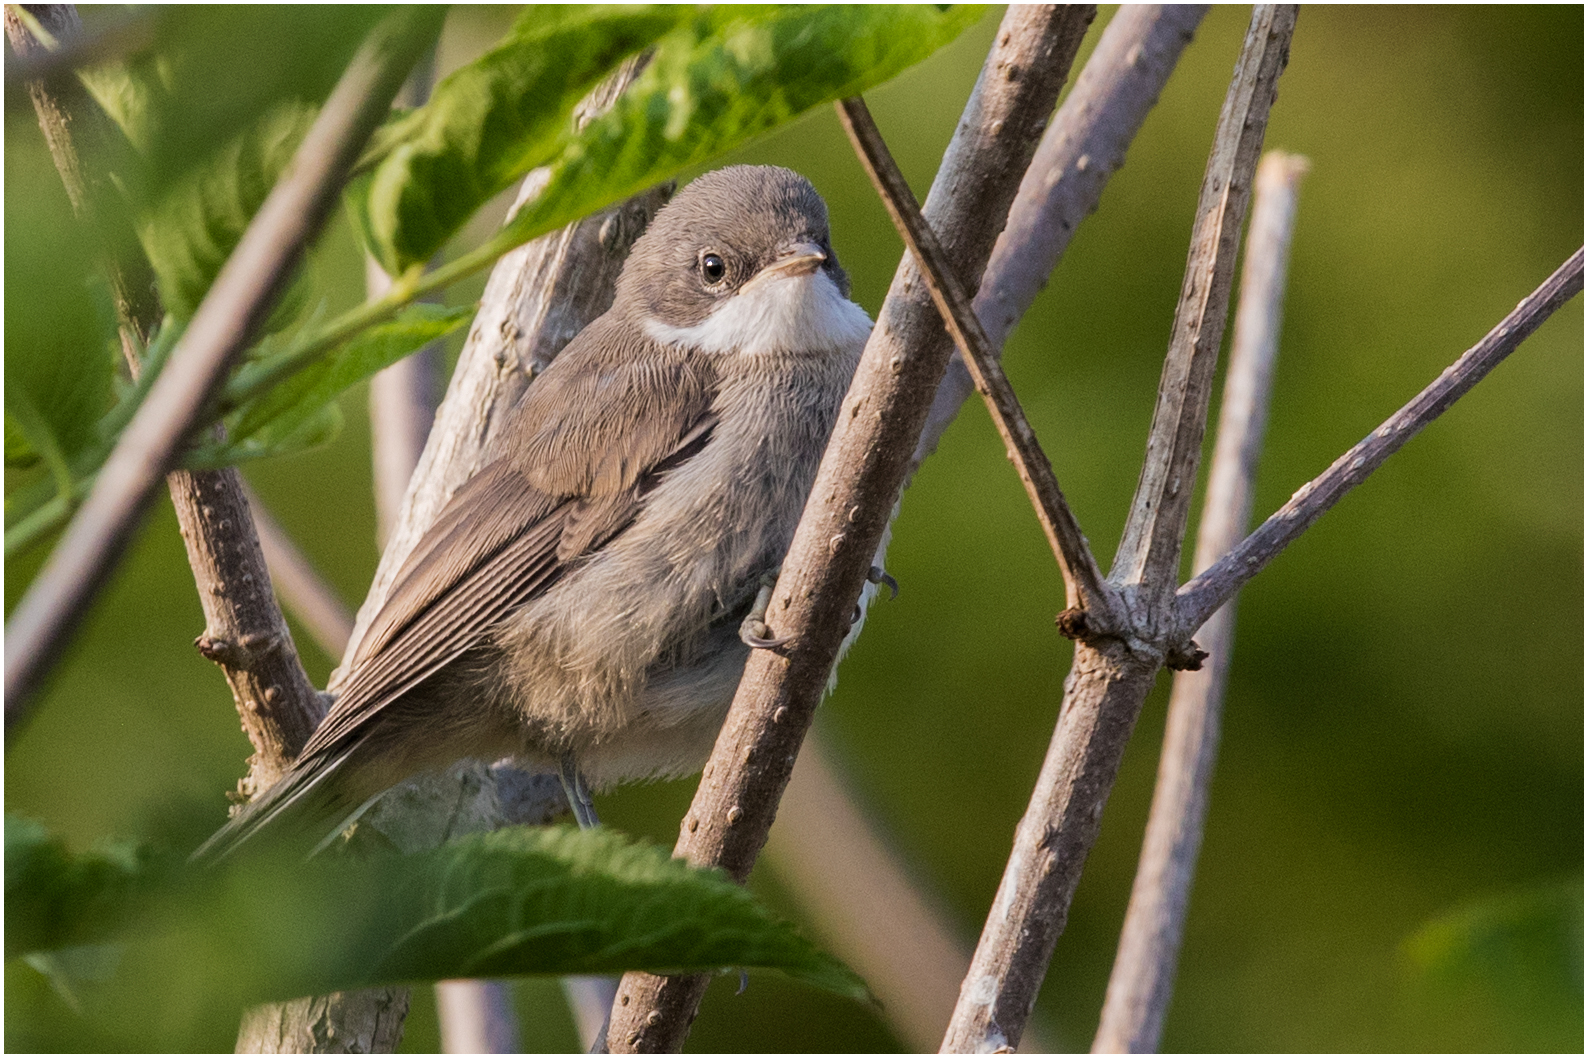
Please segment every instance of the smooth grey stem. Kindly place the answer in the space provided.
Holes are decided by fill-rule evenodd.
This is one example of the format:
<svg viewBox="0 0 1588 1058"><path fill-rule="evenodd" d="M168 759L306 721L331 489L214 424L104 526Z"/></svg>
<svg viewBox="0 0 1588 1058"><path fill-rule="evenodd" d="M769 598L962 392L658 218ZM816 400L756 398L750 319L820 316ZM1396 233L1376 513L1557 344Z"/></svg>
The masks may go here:
<svg viewBox="0 0 1588 1058"><path fill-rule="evenodd" d="M362 146L381 118L415 58L439 29L440 15L425 8L397 10L355 57L312 125L286 174L272 190L199 307L167 366L121 437L86 500L8 623L6 639L6 730L9 735L28 710L43 679L125 547L158 482L175 463L182 446L234 360L246 346L332 206Z"/></svg>
<svg viewBox="0 0 1588 1058"><path fill-rule="evenodd" d="M1199 198L1188 261L1141 475L1109 579L1129 589L1137 589L1150 625L1161 621L1177 587L1183 538L1199 465L1213 375L1224 330L1240 233L1278 79L1285 66L1296 16L1295 5L1259 5L1254 11L1243 53L1227 94Z"/></svg>
<svg viewBox="0 0 1588 1058"><path fill-rule="evenodd" d="M782 569L773 603L773 629L793 639L788 652L753 651L674 851L692 863L721 866L742 882L763 845L799 749L850 625L849 621L893 509L952 346L911 255L904 256L867 345ZM1090 8L1034 5L1009 8L934 181L924 212L963 284L977 288L996 237L1094 11ZM682 1045L707 983L702 975L668 978L632 973L624 976L607 1041L613 1052L676 1050Z"/></svg>
<svg viewBox="0 0 1588 1058"><path fill-rule="evenodd" d="M587 1053L606 1053L605 1039L608 1020L618 985L618 978L604 975L572 975L563 977L560 983L574 1021L580 1043Z"/></svg>
<svg viewBox="0 0 1588 1058"><path fill-rule="evenodd" d="M948 1053L980 1053L1016 1045L1028 1020L1070 906L1137 716L1172 645L1156 634L1153 607L1131 607L1135 635L1078 640L1056 728L1027 809L1018 826L1014 846L941 1049ZM1288 46L1295 9L1256 9L1216 129L1188 263L1185 291L1155 415L1154 438L1166 437L1181 446L1171 460L1156 443L1148 453L1161 472L1142 471L1144 488L1173 465L1191 471L1182 488L1171 477L1150 494L1167 501L1192 487L1197 452L1183 450L1193 433L1200 444L1201 424L1188 421L1206 404L1206 394L1195 394L1196 369L1210 371L1222 319L1239 226L1267 115ZM1127 557L1139 548L1161 563L1167 551L1155 543L1176 515L1138 506L1131 517L1138 527L1133 541L1129 527L1120 552ZM1115 568L1139 566L1134 560L1116 559ZM1179 541L1168 547L1177 557Z"/></svg>
<svg viewBox="0 0 1588 1058"><path fill-rule="evenodd" d="M434 421L441 370L440 345L434 342L375 374L370 380L369 404L376 515L376 543L383 548L399 516L404 498ZM371 300L381 297L390 287L392 280L372 258L366 258L367 289Z"/></svg>
<svg viewBox="0 0 1588 1058"><path fill-rule="evenodd" d="M1175 601L1178 626L1188 632L1202 625L1218 608L1354 487L1361 483L1389 457L1472 388L1561 306L1583 290L1583 249L1578 250L1471 349L1365 439L1341 456L1322 474L1296 491L1289 501L1230 552L1179 590Z"/></svg>
<svg viewBox="0 0 1588 1058"><path fill-rule="evenodd" d="M1089 611L1095 630L1118 629L1125 623L1117 591L1107 585L1019 401L1001 367L1001 363L974 310L969 294L953 273L944 250L926 221L862 99L856 96L836 103L840 120L877 191L906 244L976 386L984 399L1031 501L1063 574L1069 608Z"/></svg>
<svg viewBox="0 0 1588 1058"><path fill-rule="evenodd" d="M401 510L402 503L434 421L442 371L440 343L433 342L374 375L370 380L368 401L374 478L377 547L383 549ZM434 48L412 73L398 97L398 105L417 108L429 100L434 73ZM391 289L392 279L371 256L365 259L367 300L376 301Z"/></svg>
<svg viewBox="0 0 1588 1058"><path fill-rule="evenodd" d="M1156 1052L1173 987L1217 751L1223 700L1234 637L1235 609L1233 598L1197 634L1212 660L1201 669L1176 674L1153 800L1138 868L1097 1034L1092 1045L1093 1052ZM1194 562L1198 571L1206 568L1242 538L1250 519L1254 481L1266 425L1299 182L1309 166L1304 158L1271 151L1259 165L1232 348Z"/></svg>
<svg viewBox="0 0 1588 1058"><path fill-rule="evenodd" d="M490 1054L519 1052L519 1030L509 991L501 982L473 980L438 980L435 991L443 1054Z"/></svg>
<svg viewBox="0 0 1588 1058"><path fill-rule="evenodd" d="M53 93L66 83L71 70L100 64L138 52L154 43L160 17L147 8L124 16L109 24L103 24L91 34L74 33L69 40L57 34L58 49L42 49L19 53L15 61L6 61L5 84L8 93L30 82L44 82ZM29 12L38 17L47 30L55 31L48 15L41 14L40 9L76 7L73 5L27 5ZM8 13L6 17L8 22L15 16Z"/></svg>
<svg viewBox="0 0 1588 1058"><path fill-rule="evenodd" d="M352 613L341 597L321 576L254 492L245 486L247 499L269 574L282 603L303 625L318 646L330 657L340 657L352 630Z"/></svg>

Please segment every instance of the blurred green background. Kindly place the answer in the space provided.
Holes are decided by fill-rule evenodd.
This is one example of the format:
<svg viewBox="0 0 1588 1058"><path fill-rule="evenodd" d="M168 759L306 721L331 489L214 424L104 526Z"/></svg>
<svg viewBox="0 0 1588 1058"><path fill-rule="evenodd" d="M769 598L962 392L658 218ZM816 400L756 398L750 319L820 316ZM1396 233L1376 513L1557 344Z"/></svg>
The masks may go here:
<svg viewBox="0 0 1588 1058"><path fill-rule="evenodd" d="M1579 297L1256 580L1242 597L1224 738L1178 985L1163 1041L1167 1050L1581 1050L1582 1038L1583 692L1582 301ZM1261 517L1429 382L1583 241L1583 11L1575 7L1303 9L1266 144L1308 156L1267 449L1256 506ZM1053 629L1063 584L984 410L970 404L906 495L888 559L903 594L876 607L819 721L859 797L973 943L1051 734L1071 647ZM1248 17L1245 7L1212 10L1101 203L1006 350L1008 369L1096 551L1111 556L1134 487L1210 136ZM168 502L163 498L68 653L33 721L6 749L6 811L37 817L76 843L167 831L195 812L216 823L248 753L220 674L190 647L203 622ZM1051 1041L1084 1050L1095 1026L1147 814L1168 691L1165 678L1143 713L1038 1006ZM325 450L246 468L250 481L348 601L361 599L377 558L362 391L346 400L347 429ZM835 243L860 303L875 315L903 248L826 109L722 161L786 164L810 176L830 204ZM868 1050L899 1046L877 1014L769 976L738 997L730 980L713 987L689 1043L692 1050ZM909 180L923 196L998 22L996 10L954 44L868 97ZM604 821L670 845L694 781L628 789L600 799ZM45 208L59 196L37 129L24 109L8 116L7 209ZM29 968L7 967L7 1045L48 1048L65 1013ZM316 284L333 309L359 299L363 272L345 222L336 221L315 256ZM554 981L518 986L527 1049L572 1049L574 1035ZM456 9L440 50L443 72L489 46L512 12ZM434 1004L418 990L403 1049L436 1049ZM6 603L12 607L47 553L42 548L6 564ZM765 869L753 881L786 914L801 913ZM322 682L332 664L295 628L310 674ZM478 297L478 282L450 292L455 304ZM494 223L482 216L460 244Z"/></svg>

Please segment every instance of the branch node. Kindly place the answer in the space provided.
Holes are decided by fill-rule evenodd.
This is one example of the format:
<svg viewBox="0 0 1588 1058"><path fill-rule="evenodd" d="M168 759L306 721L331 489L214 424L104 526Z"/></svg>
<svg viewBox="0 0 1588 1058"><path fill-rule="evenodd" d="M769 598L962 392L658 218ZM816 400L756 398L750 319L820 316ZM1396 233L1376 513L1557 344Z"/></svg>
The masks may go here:
<svg viewBox="0 0 1588 1058"><path fill-rule="evenodd" d="M1055 620L1056 625L1061 635L1068 639L1079 641L1087 637L1089 630L1088 612L1083 608L1069 608L1058 614Z"/></svg>
<svg viewBox="0 0 1588 1058"><path fill-rule="evenodd" d="M1200 671L1203 663L1210 655L1193 641L1189 641L1184 645L1173 647L1169 650L1165 658L1165 665L1170 669L1176 671Z"/></svg>

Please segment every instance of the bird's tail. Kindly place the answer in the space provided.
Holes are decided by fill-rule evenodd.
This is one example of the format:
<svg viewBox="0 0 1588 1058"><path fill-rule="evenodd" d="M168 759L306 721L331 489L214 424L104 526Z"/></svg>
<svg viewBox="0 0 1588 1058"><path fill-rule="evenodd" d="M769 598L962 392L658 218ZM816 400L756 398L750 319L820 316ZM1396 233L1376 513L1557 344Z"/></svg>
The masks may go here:
<svg viewBox="0 0 1588 1058"><path fill-rule="evenodd" d="M328 838L340 832L368 805L360 805L350 814L338 778L359 746L356 741L332 752L297 761L276 783L249 801L230 821L209 838L191 855L190 862L215 864L233 855L241 846L267 833L317 852Z"/></svg>

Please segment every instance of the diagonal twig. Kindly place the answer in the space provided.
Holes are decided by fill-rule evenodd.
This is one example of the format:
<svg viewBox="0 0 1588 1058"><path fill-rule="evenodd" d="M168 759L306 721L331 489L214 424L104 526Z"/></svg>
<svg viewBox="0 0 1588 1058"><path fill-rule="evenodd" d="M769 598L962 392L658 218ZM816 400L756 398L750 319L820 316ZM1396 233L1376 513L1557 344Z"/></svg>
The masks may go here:
<svg viewBox="0 0 1588 1058"><path fill-rule="evenodd" d="M1169 651L1156 626L1162 623L1150 604L1132 606L1133 635L1079 640L1054 734L965 982L942 1049L950 1053L983 1052L1017 1044L1028 1020L1071 903L1137 716ZM1262 130L1288 45L1295 9L1264 6L1254 14L1215 133L1184 287L1202 311L1178 320L1167 364L1152 436L1170 435L1161 447L1149 447L1149 461L1195 471L1196 451L1163 448L1187 443L1193 433L1200 442L1201 426L1184 422L1185 416L1206 406L1206 397L1167 392L1173 378L1190 390L1197 379L1192 366L1211 371L1208 309L1217 308L1218 330L1223 326L1217 279L1222 274L1227 299L1229 265L1218 262L1232 252L1260 142L1249 135ZM1132 512L1139 540L1151 544L1168 523L1156 507ZM1164 548L1148 548L1156 563L1164 561ZM1158 497L1173 499L1168 488ZM1179 486L1170 476L1162 484Z"/></svg>
<svg viewBox="0 0 1588 1058"><path fill-rule="evenodd" d="M343 75L298 150L288 173L272 190L196 312L172 358L110 456L84 504L8 623L6 639L6 727L8 734L26 714L47 671L123 549L156 484L175 461L181 447L235 357L240 354L331 208L363 143L382 118L413 61L439 29L439 14L426 9L403 9L380 26Z"/></svg>
<svg viewBox="0 0 1588 1058"><path fill-rule="evenodd" d="M963 285L950 267L945 252L925 219L862 99L855 97L836 102L839 118L878 193L917 264L923 279L991 414L1034 507L1064 576L1068 608L1086 610L1095 629L1117 629L1124 624L1116 591L1107 584L1066 501L1047 456L1041 448Z"/></svg>
<svg viewBox="0 0 1588 1058"><path fill-rule="evenodd" d="M1178 583L1182 543L1199 464L1214 370L1225 324L1240 231L1279 76L1286 62L1297 9L1292 5L1259 5L1254 12L1245 47L1227 95L1199 198L1188 261L1140 479L1110 577L1115 583L1138 588L1150 622L1160 618Z"/></svg>
<svg viewBox="0 0 1588 1058"><path fill-rule="evenodd" d="M1192 632L1331 507L1490 372L1560 307L1583 290L1584 251L1580 248L1474 346L1376 430L1336 460L1328 470L1297 490L1290 500L1230 552L1179 590L1175 600L1175 617L1182 632Z"/></svg>
<svg viewBox="0 0 1588 1058"><path fill-rule="evenodd" d="M674 853L696 864L717 864L742 881L755 863L839 649L952 349L936 309L921 287L913 258L906 254L868 342L784 564L767 620L795 645L786 655L754 650L683 827ZM964 283L978 286L993 243L1094 10L1039 5L1009 8L935 180L925 211ZM629 973L621 986L607 1041L614 1051L673 1050L682 1044L707 982L703 976L669 978Z"/></svg>
<svg viewBox="0 0 1588 1058"><path fill-rule="evenodd" d="M1094 1052L1156 1052L1172 990L1218 744L1223 699L1234 636L1233 599L1199 631L1199 642L1211 654L1211 664L1176 675L1143 848L1099 1026L1092 1048ZM1271 151L1259 166L1235 329L1194 562L1197 571L1207 567L1240 539L1250 519L1253 487L1266 424L1298 187L1308 163L1299 157Z"/></svg>

